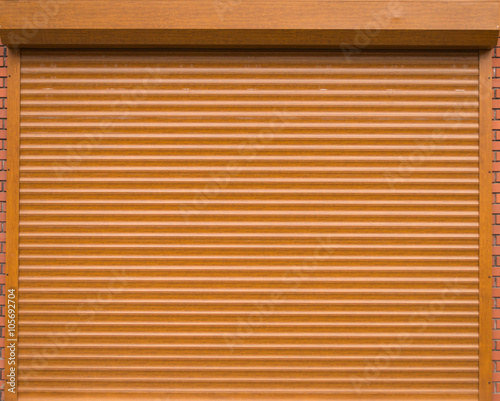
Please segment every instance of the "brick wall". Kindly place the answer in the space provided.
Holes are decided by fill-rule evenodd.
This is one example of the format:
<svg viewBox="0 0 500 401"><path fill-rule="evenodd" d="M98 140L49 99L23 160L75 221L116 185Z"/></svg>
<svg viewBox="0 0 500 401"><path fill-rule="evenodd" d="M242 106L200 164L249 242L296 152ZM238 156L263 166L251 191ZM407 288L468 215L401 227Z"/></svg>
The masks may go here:
<svg viewBox="0 0 500 401"><path fill-rule="evenodd" d="M495 248L493 262L493 293L494 299L493 322L494 331L493 336L494 340L493 349L493 372L494 390L493 401L500 401L500 40L498 46L494 53L493 66L494 70L493 113L493 162L494 178L495 182L494 189L493 204L494 221L493 232L494 236L493 241ZM0 369L2 381L4 377L4 356L5 292L5 214L6 188L5 184L6 176L6 112L7 50L0 44L0 165L0 331L0 348L1 352ZM0 387L0 399L4 400L3 383Z"/></svg>
<svg viewBox="0 0 500 401"><path fill-rule="evenodd" d="M493 372L494 392L493 401L500 401L500 40L498 46L495 50L493 61L493 88L493 169L494 173L493 198L493 211L494 215L493 238L494 251L493 260L493 295L494 299L493 320L493 338L494 342L493 347Z"/></svg>
<svg viewBox="0 0 500 401"><path fill-rule="evenodd" d="M1 358L0 363L1 379L5 380L4 371L4 348L5 344L4 340L5 310L5 223L6 179L6 102L7 60L7 49L0 44L0 143L0 233L0 332L0 344ZM1 382L0 391L0 399L4 400L4 382Z"/></svg>

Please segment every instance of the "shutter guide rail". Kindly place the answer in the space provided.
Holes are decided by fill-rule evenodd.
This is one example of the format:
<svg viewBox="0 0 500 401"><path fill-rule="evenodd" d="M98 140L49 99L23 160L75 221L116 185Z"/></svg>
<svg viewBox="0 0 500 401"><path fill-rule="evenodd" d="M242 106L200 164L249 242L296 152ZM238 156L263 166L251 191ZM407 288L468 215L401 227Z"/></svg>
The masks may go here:
<svg viewBox="0 0 500 401"><path fill-rule="evenodd" d="M492 301L492 268L493 264L492 255L492 221L493 217L492 210L492 184L493 180L492 165L493 156L492 147L492 51L479 51L479 100L480 104L479 117L480 139L479 162L480 179L479 198L480 223L479 228L480 245L479 250L480 312L479 338L480 342L480 401L491 401L493 392L491 359L492 351Z"/></svg>
<svg viewBox="0 0 500 401"><path fill-rule="evenodd" d="M4 391L6 401L17 401L19 370L18 358L19 350L18 322L19 310L18 304L19 298L18 269L19 265L19 161L20 117L20 84L21 50L9 49L8 55L7 134L7 161L6 242L6 264L7 268L6 283L6 309L5 314L6 326L4 332L6 341L5 360L5 367L6 383ZM13 387L10 377L14 374ZM12 311L15 316L12 318Z"/></svg>

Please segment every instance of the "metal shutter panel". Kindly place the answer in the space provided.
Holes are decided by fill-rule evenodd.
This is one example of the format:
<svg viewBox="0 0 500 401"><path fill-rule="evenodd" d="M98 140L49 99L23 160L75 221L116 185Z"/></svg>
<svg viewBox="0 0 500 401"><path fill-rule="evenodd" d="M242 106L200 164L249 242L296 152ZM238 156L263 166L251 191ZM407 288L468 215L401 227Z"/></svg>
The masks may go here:
<svg viewBox="0 0 500 401"><path fill-rule="evenodd" d="M127 399L162 400L478 400L478 53L366 52L346 56L341 52L47 51L24 50L21 73L19 331L19 400Z"/></svg>

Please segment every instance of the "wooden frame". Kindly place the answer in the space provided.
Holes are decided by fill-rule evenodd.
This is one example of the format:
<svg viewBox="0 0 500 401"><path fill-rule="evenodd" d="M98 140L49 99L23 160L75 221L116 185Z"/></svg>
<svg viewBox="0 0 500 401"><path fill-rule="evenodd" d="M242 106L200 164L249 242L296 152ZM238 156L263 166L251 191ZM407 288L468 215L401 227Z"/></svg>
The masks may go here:
<svg viewBox="0 0 500 401"><path fill-rule="evenodd" d="M488 401L492 399L492 365L491 361L492 347L492 235L492 154L492 51L479 51L479 58L479 127L480 131L479 162L480 181L479 188L479 245L479 288L480 292L479 317L479 335L480 341L479 348L480 374L479 381L480 401Z"/></svg>
<svg viewBox="0 0 500 401"><path fill-rule="evenodd" d="M479 315L479 401L488 401L492 400L492 380L491 357L492 331L492 275L491 271L492 263L492 173L491 169L492 155L492 125L491 120L492 100L492 51L478 51L479 61L479 168L480 173L479 182L479 288L480 292ZM20 90L20 74L21 50L10 48L9 53L8 78L8 151L7 166L8 170L7 191L7 263L8 269L6 290L8 303L8 295L11 290L18 291L18 277L19 211L19 146ZM17 298L15 312L16 312L14 335L10 340L9 331L5 333L6 345L15 344L17 357ZM7 383L6 390L6 401L12 401L17 400L17 395L9 392ZM10 372L9 358L9 349L6 351L6 376ZM9 319L9 314L7 308L7 323Z"/></svg>
<svg viewBox="0 0 500 401"><path fill-rule="evenodd" d="M6 401L17 400L17 386L18 368L17 364L18 348L18 279L19 253L19 143L20 109L20 68L21 50L9 49L8 58L8 82L7 107L8 111L7 120L7 183L6 248L6 264L7 268L6 285L6 320L5 337L6 341L5 372L7 382L4 389ZM15 393L10 391L11 385L9 375L12 371L14 367L14 376ZM12 310L15 314L12 319ZM14 346L11 352L10 347Z"/></svg>
<svg viewBox="0 0 500 401"><path fill-rule="evenodd" d="M499 2L495 0L293 0L262 0L252 1L230 0L171 0L167 1L147 0L122 0L97 2L86 0L50 0L42 2L35 0L0 0L0 30L3 43L10 46L31 47L153 46L166 47L248 47L343 48L347 47L388 49L393 48L453 48L486 49L494 47L497 41L499 26Z"/></svg>
<svg viewBox="0 0 500 401"><path fill-rule="evenodd" d="M233 5L220 9L214 8L214 0L175 0L160 2L153 0L118 0L114 2L92 2L84 0L67 0L47 1L43 8L38 0L1 0L0 33L3 43L9 45L7 180L7 237L6 326L5 337L7 346L16 345L12 361L6 348L6 378L14 366L17 380L17 307L19 248L19 161L20 71L21 51L16 47L132 47L136 46L188 48L193 47L309 48L406 49L424 48L429 49L490 49L497 43L499 6L498 0L445 0L425 1L405 0L398 2L383 0L334 0L328 1L286 0L243 2L228 0L226 4ZM479 51L480 75L479 98L480 102L479 123L480 131L479 178L479 285L480 293L479 316L479 400L488 401L492 398L491 350L492 338L492 294L491 271L492 262L491 141L491 80L492 76L491 51ZM9 318L9 296L15 293L14 319ZM5 391L7 401L17 400L17 387L15 393L10 392L8 382ZM389 18L377 20L373 14L389 11ZM401 14L394 10L395 2L403 8ZM9 320L13 320L13 330L9 331Z"/></svg>

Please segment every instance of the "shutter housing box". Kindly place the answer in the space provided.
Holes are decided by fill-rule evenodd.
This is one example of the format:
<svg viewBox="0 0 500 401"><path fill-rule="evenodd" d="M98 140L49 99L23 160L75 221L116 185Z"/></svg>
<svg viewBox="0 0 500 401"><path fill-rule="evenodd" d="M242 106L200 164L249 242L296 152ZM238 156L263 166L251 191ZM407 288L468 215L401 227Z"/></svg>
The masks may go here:
<svg viewBox="0 0 500 401"><path fill-rule="evenodd" d="M16 14L34 18L39 10L32 1L3 2L2 41L12 46L9 55L7 290L15 290L15 328L6 345L15 345L16 392L6 391L6 400L135 399L186 399L409 400L491 400L491 66L489 50L498 35L498 3L469 1L401 2L305 2L241 3L239 9L213 10L211 1L144 3L120 1L121 17L107 3L57 2L47 23L28 39ZM368 28L373 12L401 7L365 47L355 46L359 23ZM373 376L366 374L380 360L386 361ZM40 352L45 355L43 369L36 368ZM75 49L37 49L33 47L71 47ZM134 46L159 47L138 51Z"/></svg>
<svg viewBox="0 0 500 401"><path fill-rule="evenodd" d="M100 1L76 0L67 1L50 0L42 4L37 0L2 0L1 26L3 43L10 46L23 47L91 47L99 46L128 47L170 47L187 48L213 47L334 48L354 46L360 49L375 48L389 49L434 48L491 49L497 44L499 23L499 4L497 0L435 0L431 1L405 0L295 0L253 1L173 0L167 1L145 0L138 2L134 0Z"/></svg>

